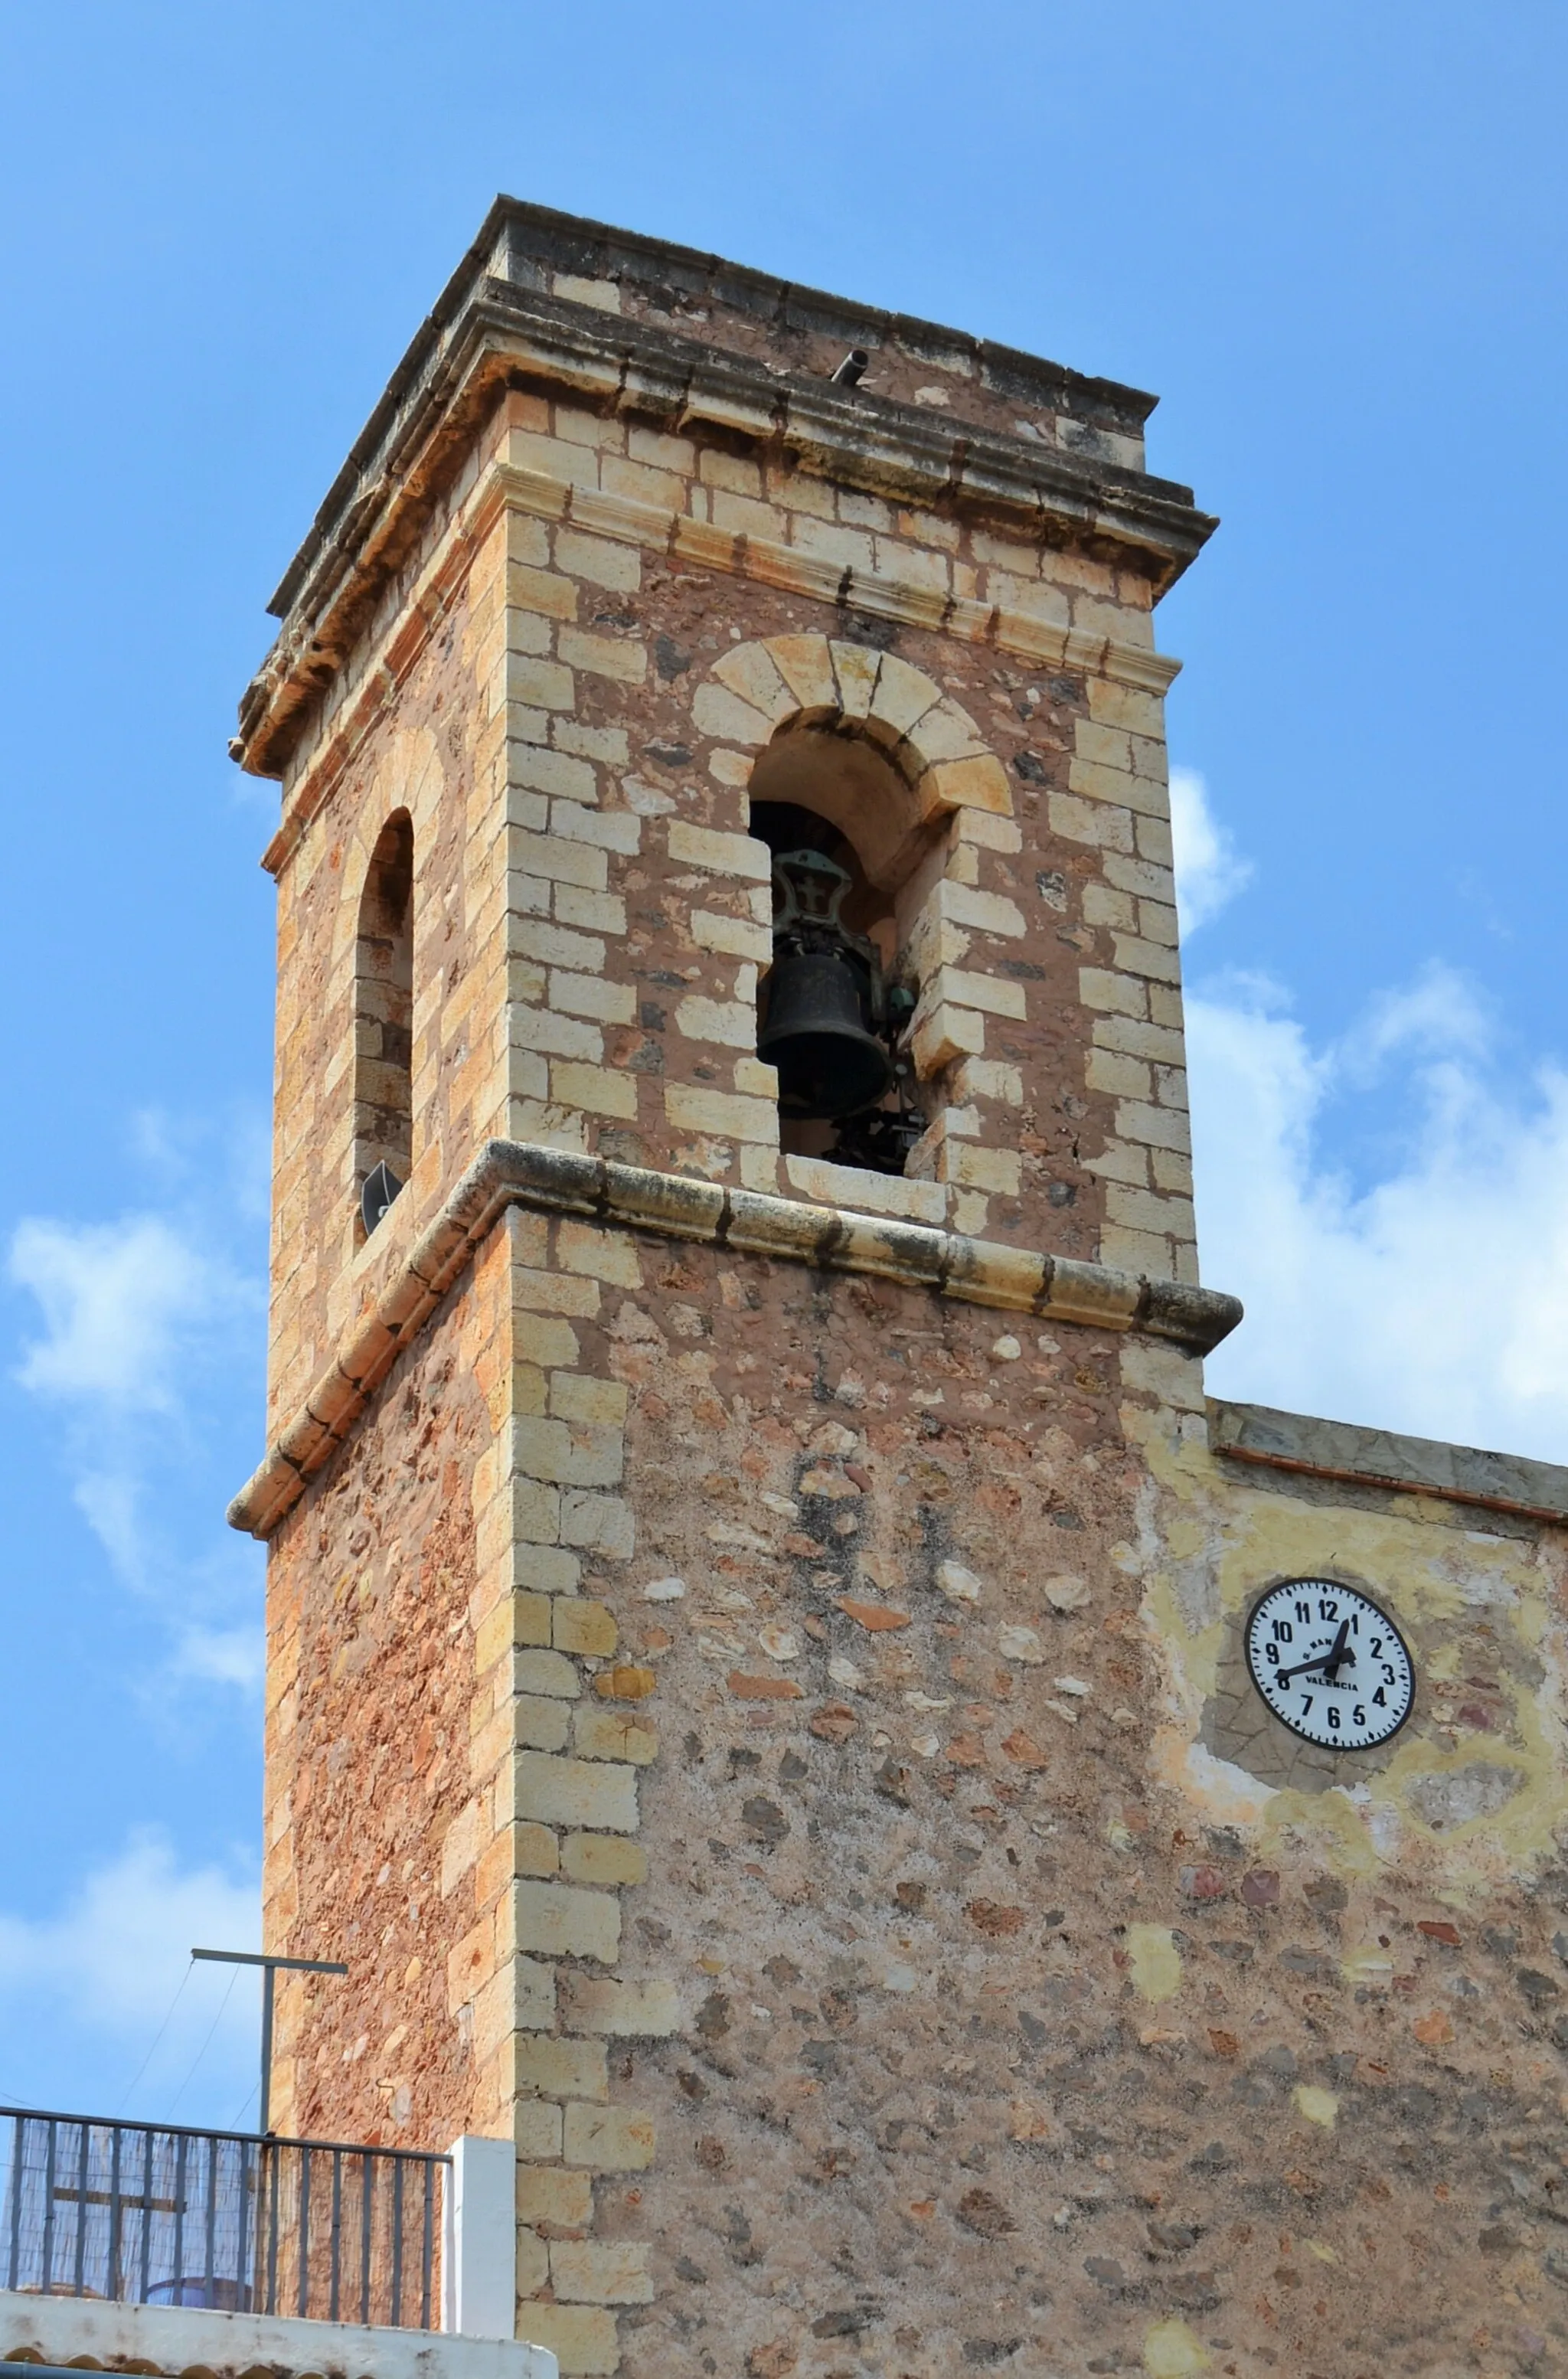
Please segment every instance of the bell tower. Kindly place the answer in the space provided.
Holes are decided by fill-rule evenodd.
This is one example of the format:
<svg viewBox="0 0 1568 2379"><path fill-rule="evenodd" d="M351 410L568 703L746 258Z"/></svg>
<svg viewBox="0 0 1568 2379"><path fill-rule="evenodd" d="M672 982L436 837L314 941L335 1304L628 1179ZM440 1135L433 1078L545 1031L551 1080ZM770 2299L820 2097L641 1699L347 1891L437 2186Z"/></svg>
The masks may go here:
<svg viewBox="0 0 1568 2379"><path fill-rule="evenodd" d="M282 2131L431 2148L477 2133L516 2154L515 2322L568 2372L656 2379L947 2379L952 2372L1530 2373L1568 2347L1553 2138L1568 2044L1568 1471L1204 1397L1200 1361L1240 1310L1198 1282L1155 605L1213 525L1143 464L1145 396L925 322L876 312L682 249L501 200L394 376L277 595L278 639L243 702L235 757L281 782L275 1167L268 1452L230 1517L268 1542L266 1944L349 1972L282 1990L271 2102Z"/></svg>
<svg viewBox="0 0 1568 2379"><path fill-rule="evenodd" d="M272 2107L281 2131L432 2147L477 2132L515 2146L517 2328L578 2374L926 2379L959 2372L1478 2371L1504 2254L1520 2336L1565 2335L1544 2265L1487 2158L1555 2101L1551 1905L1568 1906L1560 1606L1568 1478L1548 1467L1204 1401L1200 1359L1240 1317L1197 1276L1162 704L1152 611L1213 525L1143 461L1146 396L926 322L875 311L665 244L501 200L392 379L277 594L278 638L244 700L235 756L280 783L277 1075L268 1452L230 1517L269 1543L266 1945L350 1969L282 1990ZM1394 1740L1313 1747L1248 1682L1260 1598L1302 1577L1396 1614L1414 1663L1414 1716ZM1340 1684L1347 1622L1326 1651L1285 1664ZM1418 2304L1395 2305L1391 2279L1428 2255Z"/></svg>
<svg viewBox="0 0 1568 2379"><path fill-rule="evenodd" d="M474 2131L516 2143L519 2327L573 2372L935 2370L1040 2327L1058 2184L1037 2161L1015 2008L1064 1885L1063 1791L1085 1763L1137 1764L1142 1656L1099 1586L1139 1485L1116 1414L1127 1385L1174 1395L1239 1309L1197 1285L1164 752L1152 609L1212 526L1142 462L1146 397L926 323L874 312L688 252L501 201L392 382L275 599L279 638L244 701L235 756L282 782L275 1205L268 1455L230 1516L269 1542L267 1940L349 1962L332 1999L290 1984L281 2008L273 2107L285 2131L430 2143ZM380 1164L404 1187L384 1213L361 1191Z"/></svg>

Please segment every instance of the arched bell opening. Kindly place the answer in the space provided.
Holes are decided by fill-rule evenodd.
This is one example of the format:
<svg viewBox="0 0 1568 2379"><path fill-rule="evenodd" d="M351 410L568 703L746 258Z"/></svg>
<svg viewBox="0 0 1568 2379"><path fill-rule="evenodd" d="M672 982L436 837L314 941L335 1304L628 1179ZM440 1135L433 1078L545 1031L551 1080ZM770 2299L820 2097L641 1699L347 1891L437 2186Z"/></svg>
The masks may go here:
<svg viewBox="0 0 1568 2379"><path fill-rule="evenodd" d="M354 1176L358 1237L368 1237L407 1179L412 1163L413 903L414 845L412 823L406 811L398 811L386 822L372 854L359 905L355 968Z"/></svg>
<svg viewBox="0 0 1568 2379"><path fill-rule="evenodd" d="M750 792L751 832L773 852L773 960L758 985L758 1055L779 1072L780 1151L866 1170L902 1175L909 1152L926 1127L905 1041L919 986L900 975L898 889L922 854L910 791L885 756L857 736L802 728L778 736L755 765Z"/></svg>

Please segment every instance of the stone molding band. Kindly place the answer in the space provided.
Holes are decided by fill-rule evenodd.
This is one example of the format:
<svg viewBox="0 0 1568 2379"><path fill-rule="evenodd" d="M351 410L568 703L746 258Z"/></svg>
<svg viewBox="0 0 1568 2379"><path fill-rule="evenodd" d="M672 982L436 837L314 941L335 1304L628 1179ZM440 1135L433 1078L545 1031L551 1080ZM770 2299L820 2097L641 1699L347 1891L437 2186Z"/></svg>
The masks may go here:
<svg viewBox="0 0 1568 2379"><path fill-rule="evenodd" d="M959 438L909 406L879 405L874 417L827 382L781 382L738 359L677 338L655 341L609 317L487 284L438 368L409 395L405 420L346 475L358 489L335 489L309 541L273 600L285 621L272 651L242 699L235 755L253 774L281 774L292 742L290 724L368 622L387 574L400 567L417 538L412 520L426 511L500 392L520 370L610 409L633 410L685 431L698 426L742 435L770 451L794 451L814 472L910 501L1023 523L1030 534L1098 539L1140 554L1164 591L1197 552L1215 524L1193 510L1185 490L968 427ZM1055 657L1060 631L971 600L954 602L819 560L802 572L805 554L626 500L598 498L608 530L769 583L925 627L933 624L1045 661ZM1157 656L1118 645L1110 672L1148 683L1163 668ZM1101 639L1078 637L1075 662L1107 649Z"/></svg>
<svg viewBox="0 0 1568 2379"><path fill-rule="evenodd" d="M1055 1322L1164 1337L1199 1355L1212 1349L1243 1318L1240 1300L1216 1291L893 1220L845 1212L538 1145L500 1141L488 1141L370 1310L348 1331L333 1359L227 1511L230 1526L262 1539L271 1535L351 1432L372 1394L505 1210L513 1205L583 1216L669 1238L692 1240L819 1268L879 1276L969 1302Z"/></svg>

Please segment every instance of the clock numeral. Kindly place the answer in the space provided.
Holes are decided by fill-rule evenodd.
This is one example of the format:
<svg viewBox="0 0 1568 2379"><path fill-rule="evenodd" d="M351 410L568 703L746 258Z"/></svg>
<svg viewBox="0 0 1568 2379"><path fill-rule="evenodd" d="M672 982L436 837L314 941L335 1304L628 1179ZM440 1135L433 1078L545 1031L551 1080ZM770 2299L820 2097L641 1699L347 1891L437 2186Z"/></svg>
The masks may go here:
<svg viewBox="0 0 1568 2379"><path fill-rule="evenodd" d="M1352 1723L1358 1728L1365 1728L1368 1723L1367 1715L1364 1707L1358 1704L1354 1709L1352 1714Z"/></svg>
<svg viewBox="0 0 1568 2379"><path fill-rule="evenodd" d="M1295 1614L1297 1619L1304 1624L1309 1624L1311 1616L1311 1609L1309 1600L1298 1600L1295 1605Z"/></svg>
<svg viewBox="0 0 1568 2379"><path fill-rule="evenodd" d="M1374 1706L1381 1708L1386 1708L1386 1696L1382 1686L1379 1686L1375 1691L1371 1698Z"/></svg>
<svg viewBox="0 0 1568 2379"><path fill-rule="evenodd" d="M1304 1698L1302 1714L1304 1718L1310 1712L1313 1707L1314 1697L1309 1694L1305 1694Z"/></svg>
<svg viewBox="0 0 1568 2379"><path fill-rule="evenodd" d="M1359 1636L1359 1616L1357 1612L1352 1611L1349 1623L1351 1633Z"/></svg>
<svg viewBox="0 0 1568 2379"><path fill-rule="evenodd" d="M1276 1618L1272 1624L1272 1636L1276 1643L1288 1644L1294 1641L1294 1631L1290 1621Z"/></svg>
<svg viewBox="0 0 1568 2379"><path fill-rule="evenodd" d="M1281 1655L1278 1645L1271 1641L1265 1647L1265 1655L1269 1662L1276 1667L1280 1664Z"/></svg>
<svg viewBox="0 0 1568 2379"><path fill-rule="evenodd" d="M1395 1673L1393 1667L1386 1661L1381 1663L1385 1685L1393 1685L1395 1681Z"/></svg>
<svg viewBox="0 0 1568 2379"><path fill-rule="evenodd" d="M1338 1731L1341 1725L1341 1714L1337 1705L1330 1704L1327 1712L1327 1721L1332 1730Z"/></svg>
<svg viewBox="0 0 1568 2379"><path fill-rule="evenodd" d="M1321 1600L1319 1605L1319 1613L1321 1620L1333 1621L1338 1618L1339 1609L1338 1602L1325 1598Z"/></svg>
<svg viewBox="0 0 1568 2379"><path fill-rule="evenodd" d="M1372 1658L1378 1658L1381 1653L1384 1639L1380 1636L1374 1638L1370 1645L1370 1653Z"/></svg>

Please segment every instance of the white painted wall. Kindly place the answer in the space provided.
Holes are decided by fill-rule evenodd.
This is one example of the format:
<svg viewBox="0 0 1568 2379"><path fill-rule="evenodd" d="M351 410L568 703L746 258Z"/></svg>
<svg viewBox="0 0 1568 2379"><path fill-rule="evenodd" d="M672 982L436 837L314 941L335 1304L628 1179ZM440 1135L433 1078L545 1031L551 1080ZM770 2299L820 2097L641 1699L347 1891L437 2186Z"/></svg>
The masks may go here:
<svg viewBox="0 0 1568 2379"><path fill-rule="evenodd" d="M516 2333L516 2152L512 2140L466 2135L454 2142L447 2190L447 2225L443 2270L443 2330L469 2338L512 2340Z"/></svg>
<svg viewBox="0 0 1568 2379"><path fill-rule="evenodd" d="M262 2367L285 2379L559 2379L557 2359L545 2349L510 2340L166 2306L137 2305L0 2291L0 2361L30 2360L166 2374L210 2373L212 2379L244 2379Z"/></svg>

